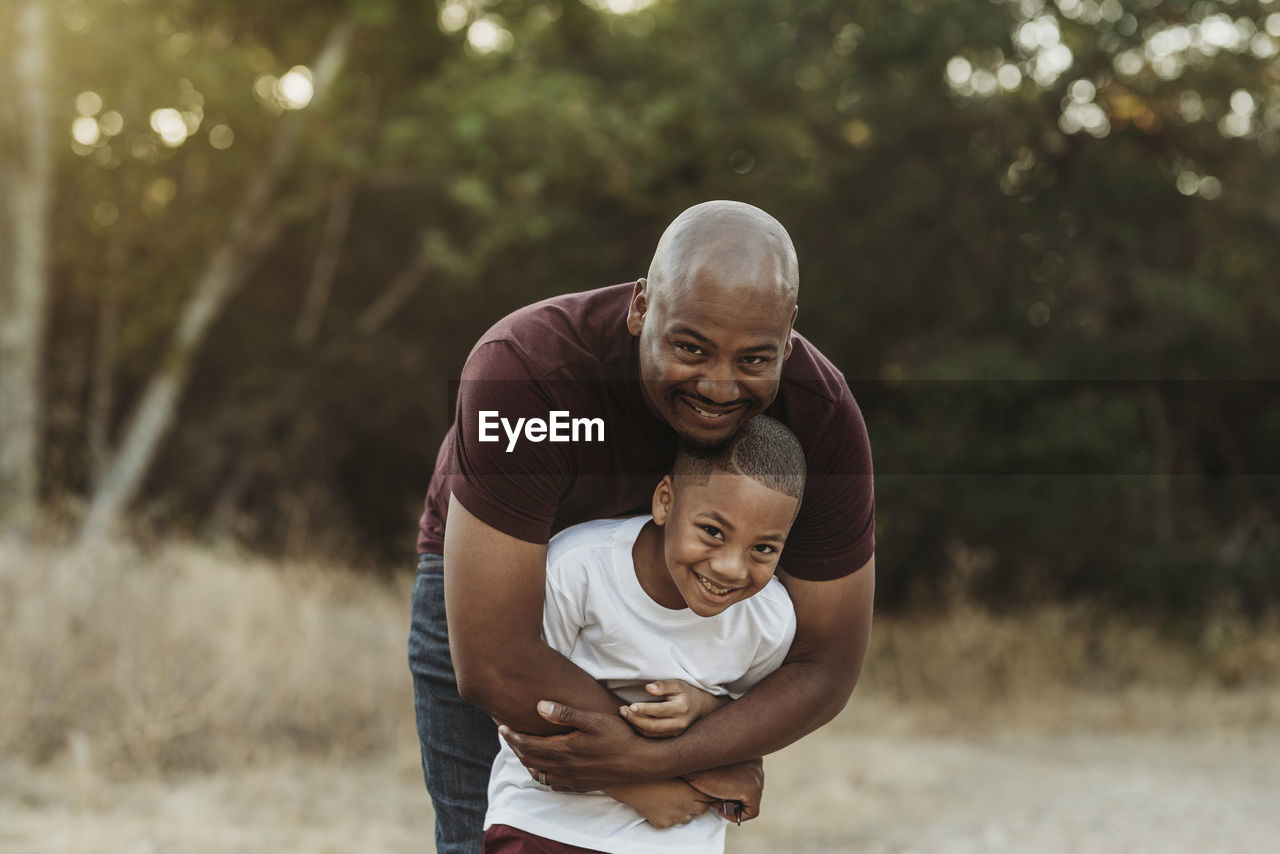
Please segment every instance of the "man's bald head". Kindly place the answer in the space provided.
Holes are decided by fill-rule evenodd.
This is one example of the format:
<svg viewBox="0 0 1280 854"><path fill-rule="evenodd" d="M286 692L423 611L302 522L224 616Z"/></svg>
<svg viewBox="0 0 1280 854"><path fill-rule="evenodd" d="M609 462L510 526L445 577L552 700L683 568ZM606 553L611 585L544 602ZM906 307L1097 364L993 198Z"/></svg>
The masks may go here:
<svg viewBox="0 0 1280 854"><path fill-rule="evenodd" d="M794 307L799 285L798 262L794 246L785 228L773 217L757 207L741 202L718 200L696 205L682 212L668 227L660 239L648 273L650 299L660 299L666 289L690 287L693 282L712 280L724 287L741 292L743 297L770 299Z"/></svg>
<svg viewBox="0 0 1280 854"><path fill-rule="evenodd" d="M661 238L647 279L635 283L627 315L627 330L637 338L640 375L647 406L690 445L711 448L725 441L752 417L764 411L778 394L783 364L792 351L792 328L797 312L798 266L793 245L783 225L760 209L739 202L715 201L691 207L673 221Z"/></svg>

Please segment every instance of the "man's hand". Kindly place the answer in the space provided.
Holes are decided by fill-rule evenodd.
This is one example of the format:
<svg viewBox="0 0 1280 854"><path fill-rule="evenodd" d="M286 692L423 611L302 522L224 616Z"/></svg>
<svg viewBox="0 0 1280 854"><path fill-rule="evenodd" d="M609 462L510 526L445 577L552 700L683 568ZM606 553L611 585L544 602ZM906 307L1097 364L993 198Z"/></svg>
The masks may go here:
<svg viewBox="0 0 1280 854"><path fill-rule="evenodd" d="M724 818L733 821L746 821L759 816L764 783L763 759L755 759L744 762L684 775L684 779L697 790L717 802L717 809ZM727 811L722 802L734 802L741 803L741 811L737 815Z"/></svg>
<svg viewBox="0 0 1280 854"><path fill-rule="evenodd" d="M713 800L692 787L684 781L678 778L654 783L617 786L604 790L612 798L633 808L654 827L662 829L685 824L714 806Z"/></svg>
<svg viewBox="0 0 1280 854"><path fill-rule="evenodd" d="M573 729L562 734L538 736L516 732L503 725L498 731L537 780L538 771L545 775L546 785L557 791L587 792L625 783L654 782L670 776L657 767L653 743L637 734L618 716L582 710L544 700L538 703L538 713L549 723Z"/></svg>
<svg viewBox="0 0 1280 854"><path fill-rule="evenodd" d="M673 737L681 734L695 721L730 702L728 697L714 695L678 679L649 682L645 687L647 693L663 699L657 702L633 703L620 708L619 713L640 734L649 737Z"/></svg>

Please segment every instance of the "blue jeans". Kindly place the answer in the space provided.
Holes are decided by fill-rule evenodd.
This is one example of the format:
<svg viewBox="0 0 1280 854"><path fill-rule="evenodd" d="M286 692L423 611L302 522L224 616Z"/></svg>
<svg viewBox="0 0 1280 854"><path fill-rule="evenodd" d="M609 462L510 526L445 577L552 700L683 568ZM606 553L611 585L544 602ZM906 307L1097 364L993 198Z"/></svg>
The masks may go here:
<svg viewBox="0 0 1280 854"><path fill-rule="evenodd" d="M424 779L434 807L436 819L436 849L439 854L480 854L482 848L483 820L487 805L487 787L492 763L499 747L496 725L486 713L460 699L450 655L444 599L443 558L438 555L421 555L413 592L408 654L414 685L416 718L420 741Z"/></svg>

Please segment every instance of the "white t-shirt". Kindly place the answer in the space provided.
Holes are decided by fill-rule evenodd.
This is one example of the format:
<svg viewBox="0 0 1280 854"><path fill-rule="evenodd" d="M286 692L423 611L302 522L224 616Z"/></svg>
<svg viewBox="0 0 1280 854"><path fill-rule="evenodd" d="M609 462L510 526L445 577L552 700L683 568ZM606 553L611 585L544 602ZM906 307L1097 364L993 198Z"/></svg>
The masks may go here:
<svg viewBox="0 0 1280 854"><path fill-rule="evenodd" d="M649 517L599 520L572 526L557 534L549 543L543 630L547 643L626 701L654 700L642 687L655 679L679 678L712 694L739 697L782 663L795 633L795 611L783 586L776 578L755 595L711 617L699 617L688 609L672 610L659 605L642 589L633 565L632 547ZM632 809L599 792L582 794L556 793L534 781L503 740L491 773L485 827L503 823L543 837L616 854L687 854L723 851L726 821L713 812L704 813L685 825L661 830L651 826Z"/></svg>

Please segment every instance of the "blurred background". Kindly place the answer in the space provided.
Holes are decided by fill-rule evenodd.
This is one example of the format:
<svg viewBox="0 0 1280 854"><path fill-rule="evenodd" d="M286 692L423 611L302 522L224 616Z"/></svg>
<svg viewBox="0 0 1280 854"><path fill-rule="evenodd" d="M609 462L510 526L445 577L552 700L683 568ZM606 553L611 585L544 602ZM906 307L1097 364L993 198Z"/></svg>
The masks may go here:
<svg viewBox="0 0 1280 854"><path fill-rule="evenodd" d="M439 440L450 422L449 390L474 339L505 312L536 299L641 277L662 229L685 206L714 197L750 201L779 217L798 245L803 283L797 326L845 372L868 420L877 469L880 644L868 666L869 701L953 710L914 720L921 728L1053 685L1106 693L1145 679L1157 690L1271 691L1230 720L1275 724L1280 554L1280 2L1271 0L447 0L4 0L0 9L0 611L10 693L0 743L23 763L66 762L120 775L249 764L272 744L345 757L394 744L412 788L413 736L402 707L388 723L386 691L407 707L401 663L416 522ZM230 679L265 650L197 647L164 659L193 635L185 595L213 605L216 625L311 627L305 655L338 655L319 641L337 621L393 665L336 724L326 714L352 692L309 694L283 677L304 653L277 637L278 669ZM93 648L103 664L99 689L59 668ZM230 693L257 709L269 684L275 712L215 719ZM85 554L104 557L97 587L85 587ZM101 592L121 610L104 616Z"/></svg>

